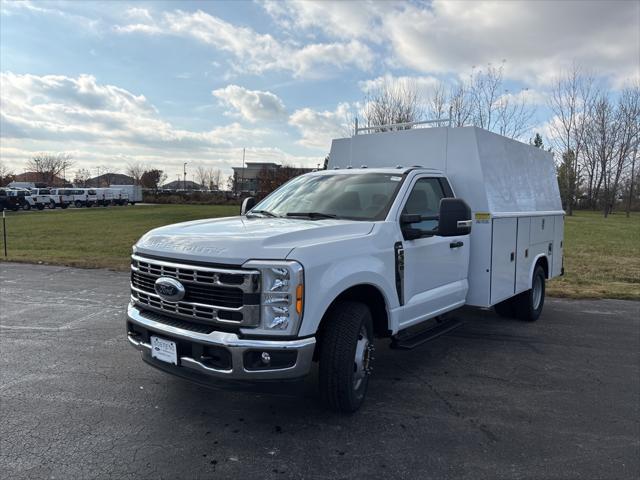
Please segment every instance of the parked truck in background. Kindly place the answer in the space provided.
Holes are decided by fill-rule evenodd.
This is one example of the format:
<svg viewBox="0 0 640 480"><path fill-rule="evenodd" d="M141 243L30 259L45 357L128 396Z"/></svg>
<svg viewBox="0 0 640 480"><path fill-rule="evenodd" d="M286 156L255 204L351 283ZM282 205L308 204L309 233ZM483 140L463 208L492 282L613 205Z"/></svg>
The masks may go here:
<svg viewBox="0 0 640 480"><path fill-rule="evenodd" d="M393 348L413 348L455 327L459 320L451 313L464 306L494 308L500 314L532 322L540 317L544 303L546 280L562 274L563 216L551 153L474 127L434 127L366 134L332 141L328 170L313 172L291 180L258 203L246 198L239 217L192 221L151 230L136 243L131 260L131 299L127 312L127 335L129 343L142 352L143 361L163 371L204 383L224 381L259 382L297 380L308 375L317 362L319 390L326 403L335 410L352 413L363 403L373 365L374 339L389 339Z"/></svg>
<svg viewBox="0 0 640 480"><path fill-rule="evenodd" d="M134 205L137 203L142 202L143 199L142 188L140 185L110 185L110 188L114 189L118 189L121 193L120 198L120 204L124 205L128 204Z"/></svg>

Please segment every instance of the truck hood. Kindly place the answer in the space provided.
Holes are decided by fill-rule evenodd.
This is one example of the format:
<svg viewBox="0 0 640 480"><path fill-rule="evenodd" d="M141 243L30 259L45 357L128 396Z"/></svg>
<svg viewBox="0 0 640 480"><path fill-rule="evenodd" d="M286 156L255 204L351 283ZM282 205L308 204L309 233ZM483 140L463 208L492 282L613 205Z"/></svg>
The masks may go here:
<svg viewBox="0 0 640 480"><path fill-rule="evenodd" d="M240 265L250 259L285 259L295 247L366 235L373 229L373 222L330 219L314 220L282 218L264 218L239 216L225 218L201 220L169 225L152 230L143 236L136 244L136 253L159 256L191 261L235 265Z"/></svg>

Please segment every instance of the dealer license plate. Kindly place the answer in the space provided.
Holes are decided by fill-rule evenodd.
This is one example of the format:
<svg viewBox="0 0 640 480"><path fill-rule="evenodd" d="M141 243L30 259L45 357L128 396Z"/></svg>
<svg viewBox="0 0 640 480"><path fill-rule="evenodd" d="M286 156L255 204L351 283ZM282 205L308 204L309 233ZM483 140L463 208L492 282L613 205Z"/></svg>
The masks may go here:
<svg viewBox="0 0 640 480"><path fill-rule="evenodd" d="M177 350L175 342L154 336L150 336L151 346L151 355L152 357L167 363L177 365Z"/></svg>

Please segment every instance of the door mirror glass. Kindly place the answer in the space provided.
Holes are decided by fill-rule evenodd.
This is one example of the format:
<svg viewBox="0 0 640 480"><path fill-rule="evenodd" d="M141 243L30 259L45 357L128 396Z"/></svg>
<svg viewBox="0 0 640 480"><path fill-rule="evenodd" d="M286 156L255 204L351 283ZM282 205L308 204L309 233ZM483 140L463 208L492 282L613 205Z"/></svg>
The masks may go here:
<svg viewBox="0 0 640 480"><path fill-rule="evenodd" d="M243 200L241 208L241 215L244 215L255 206L257 200L253 197L248 197Z"/></svg>
<svg viewBox="0 0 640 480"><path fill-rule="evenodd" d="M444 198L440 201L439 218L439 224L436 235L445 237L452 236L465 235L471 232L472 221L470 208L464 200L455 198Z"/></svg>

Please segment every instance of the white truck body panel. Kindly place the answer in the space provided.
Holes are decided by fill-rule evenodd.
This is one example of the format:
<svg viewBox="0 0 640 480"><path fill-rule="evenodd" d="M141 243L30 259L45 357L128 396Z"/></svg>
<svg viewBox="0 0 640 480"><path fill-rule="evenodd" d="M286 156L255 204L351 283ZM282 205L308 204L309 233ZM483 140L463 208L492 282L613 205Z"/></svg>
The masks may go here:
<svg viewBox="0 0 640 480"><path fill-rule="evenodd" d="M110 185L109 188L115 189L119 189L124 194L126 194L126 197L130 203L137 203L142 202L143 198L142 193L142 187L138 185ZM124 196L121 198L125 198Z"/></svg>
<svg viewBox="0 0 640 480"><path fill-rule="evenodd" d="M563 212L551 153L475 127L450 128L446 127L435 127L368 134L333 140L329 160L329 168L388 167L399 165L406 167L416 165L441 171L447 176L457 197L463 199L470 205L474 220L472 231L466 304L487 307L530 288L531 271L540 257L547 257L549 278L560 275L562 270L562 258ZM518 236L518 219L529 219L530 233L528 241L523 235ZM526 270L530 270L528 280L524 280ZM522 262L519 268L516 261L521 258ZM506 217L513 221L501 221Z"/></svg>

